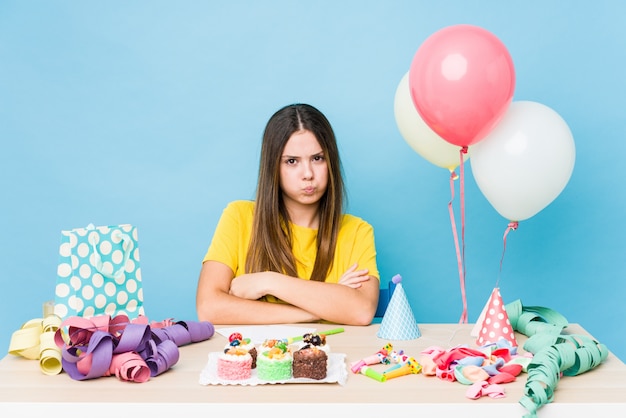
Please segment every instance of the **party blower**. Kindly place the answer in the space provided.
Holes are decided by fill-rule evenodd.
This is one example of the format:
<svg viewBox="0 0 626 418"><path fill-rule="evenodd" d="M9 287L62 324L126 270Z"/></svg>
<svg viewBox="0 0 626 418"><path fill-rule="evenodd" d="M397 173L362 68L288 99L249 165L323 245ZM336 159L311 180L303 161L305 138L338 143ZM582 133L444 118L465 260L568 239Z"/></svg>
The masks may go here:
<svg viewBox="0 0 626 418"><path fill-rule="evenodd" d="M388 378L369 366L377 364L390 364L389 355L393 350L392 343L388 343L379 350L379 351L372 355L364 358L351 364L351 369L353 373L359 373L369 377L380 382L385 382Z"/></svg>
<svg viewBox="0 0 626 418"><path fill-rule="evenodd" d="M356 362L352 363L351 370L354 374L359 373L363 366L368 366L378 364L389 364L390 362L388 355L393 349L392 343L388 343L383 347L379 351L372 355L364 358Z"/></svg>
<svg viewBox="0 0 626 418"><path fill-rule="evenodd" d="M412 357L408 357L403 363L398 366L394 366L382 373L386 380L394 378L411 374L416 374L420 373L422 368L420 364Z"/></svg>

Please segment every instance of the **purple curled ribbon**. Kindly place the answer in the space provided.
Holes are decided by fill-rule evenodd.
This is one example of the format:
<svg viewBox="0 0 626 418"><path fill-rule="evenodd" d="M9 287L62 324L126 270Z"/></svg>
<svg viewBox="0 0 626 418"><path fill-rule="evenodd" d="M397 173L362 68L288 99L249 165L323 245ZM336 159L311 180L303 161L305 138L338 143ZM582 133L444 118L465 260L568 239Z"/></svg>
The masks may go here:
<svg viewBox="0 0 626 418"><path fill-rule="evenodd" d="M168 341L172 341L178 347L191 343L191 337L187 329L182 326L183 325L175 324L174 325L162 328L155 328L152 330L153 338L159 342Z"/></svg>
<svg viewBox="0 0 626 418"><path fill-rule="evenodd" d="M214 326L209 322L177 322L167 326L149 325L145 323L127 323L122 325L119 317L111 319L109 332L103 331L100 325L96 330L74 326L74 336L79 338L73 342L71 334L68 342L61 345L63 369L75 380L84 380L113 375L117 376L120 380L139 382L148 381L148 370L150 377L157 376L173 367L180 359L179 346L206 340L214 335ZM56 333L62 333L61 327ZM72 323L72 317L67 322ZM56 341L63 341L59 337Z"/></svg>
<svg viewBox="0 0 626 418"><path fill-rule="evenodd" d="M121 332L121 336L117 339L114 353L118 354L126 352L138 352L142 350L151 337L150 332L150 328L148 325L134 324L130 323Z"/></svg>
<svg viewBox="0 0 626 418"><path fill-rule="evenodd" d="M108 373L109 367L113 353L113 343L111 334L101 331L96 331L92 334L87 346L76 345L67 347L67 349L62 350L62 363L63 367L73 380L85 380L99 377Z"/></svg>
<svg viewBox="0 0 626 418"><path fill-rule="evenodd" d="M168 370L179 361L179 352L178 348L174 342L170 340L166 340L158 344L151 344L149 350L143 351L150 354L146 356L145 361L149 368L152 377L156 376Z"/></svg>
<svg viewBox="0 0 626 418"><path fill-rule="evenodd" d="M180 321L176 323L181 325L187 329L191 338L191 342L195 343L209 339L214 335L215 331L213 324L207 321L197 322L190 322Z"/></svg>

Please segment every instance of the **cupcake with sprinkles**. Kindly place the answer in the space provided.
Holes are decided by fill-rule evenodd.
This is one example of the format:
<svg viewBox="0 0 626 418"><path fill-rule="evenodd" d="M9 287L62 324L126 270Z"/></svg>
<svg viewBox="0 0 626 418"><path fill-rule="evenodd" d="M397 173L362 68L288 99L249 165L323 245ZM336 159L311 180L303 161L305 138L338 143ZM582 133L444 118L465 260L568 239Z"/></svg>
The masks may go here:
<svg viewBox="0 0 626 418"><path fill-rule="evenodd" d="M261 345L257 359L257 375L260 380L273 381L287 380L291 378L292 374L292 367L293 359L291 351L286 341L282 340L267 340Z"/></svg>
<svg viewBox="0 0 626 418"><path fill-rule="evenodd" d="M256 368L257 354L257 350L255 346L249 338L243 338L242 333L232 333L229 337L229 341L224 348L224 352L225 352L233 348L237 348L242 349L246 351L250 354L252 359L252 363L251 368L254 369Z"/></svg>

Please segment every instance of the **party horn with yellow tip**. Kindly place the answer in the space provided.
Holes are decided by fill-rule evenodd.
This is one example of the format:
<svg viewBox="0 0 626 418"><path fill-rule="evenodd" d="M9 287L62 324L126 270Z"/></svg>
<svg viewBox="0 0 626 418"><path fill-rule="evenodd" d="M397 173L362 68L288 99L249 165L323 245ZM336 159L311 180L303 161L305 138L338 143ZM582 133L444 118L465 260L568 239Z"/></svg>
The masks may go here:
<svg viewBox="0 0 626 418"><path fill-rule="evenodd" d="M421 369L421 365L411 356L408 360L399 367L393 367L393 368L382 373L387 378L385 379L390 379L411 374L416 374L420 373Z"/></svg>

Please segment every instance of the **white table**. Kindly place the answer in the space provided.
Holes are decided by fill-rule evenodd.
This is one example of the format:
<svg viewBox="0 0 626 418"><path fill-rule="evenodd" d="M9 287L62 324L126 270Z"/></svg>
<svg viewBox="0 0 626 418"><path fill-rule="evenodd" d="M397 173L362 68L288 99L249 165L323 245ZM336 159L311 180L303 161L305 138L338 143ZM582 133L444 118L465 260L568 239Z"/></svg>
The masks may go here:
<svg viewBox="0 0 626 418"><path fill-rule="evenodd" d="M416 415L431 416L446 414L467 417L473 416L483 418L522 417L527 411L518 403L524 392L526 374L522 373L515 382L505 383L506 397L498 399L483 397L474 401L464 396L468 386L420 374L404 376L383 382L349 372L349 364L374 353L387 342L376 336L379 323L364 327L344 326L345 332L327 337L333 352L346 353L348 377L345 385L324 383L290 384L273 384L249 386L200 385L198 376L207 362L209 352L222 351L227 339L217 333L209 340L180 347L180 359L172 369L144 383L123 382L114 377L105 377L84 381L73 381L66 373L50 376L41 373L38 362L7 354L0 362L0 410L2 416L47 417L82 416L86 418L121 416L161 417L166 415L191 417L217 413L217 406L223 405L220 414L239 416L267 412L292 415L353 416L379 416L411 412ZM626 416L626 365L610 353L608 359L598 367L578 376L564 377L559 381L554 402L541 408L538 414L539 418L592 415L597 417ZM417 357L424 348L435 345L448 348L463 344L474 346L475 339L470 336L472 324L420 324L421 338L407 341L391 341L395 347ZM580 325L572 324L564 331L574 334L588 334ZM322 330L337 327L324 324L298 324ZM526 337L518 334L520 352Z"/></svg>

